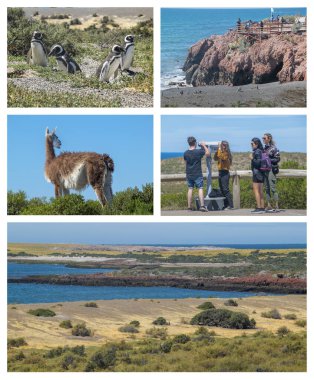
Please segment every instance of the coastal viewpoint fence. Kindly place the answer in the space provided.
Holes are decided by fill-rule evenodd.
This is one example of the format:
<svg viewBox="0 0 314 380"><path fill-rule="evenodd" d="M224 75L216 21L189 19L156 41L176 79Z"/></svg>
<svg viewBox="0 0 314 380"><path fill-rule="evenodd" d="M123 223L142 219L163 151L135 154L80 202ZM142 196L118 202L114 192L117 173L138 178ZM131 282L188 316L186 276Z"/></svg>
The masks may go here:
<svg viewBox="0 0 314 380"><path fill-rule="evenodd" d="M240 208L241 191L240 184L240 178L252 178L252 170L240 170L238 171L230 171L230 175L232 182L233 192L233 196L234 204L235 208ZM306 170L292 169L281 169L279 173L277 174L277 178L306 178ZM161 182L175 182L186 181L186 174L166 174L161 176ZM212 172L212 179L218 179L218 172ZM204 179L207 179L207 174L203 174Z"/></svg>
<svg viewBox="0 0 314 380"><path fill-rule="evenodd" d="M279 21L275 20L275 21L264 22L260 23L261 22L246 22L240 23L242 22L237 23L236 30L238 34L243 35L261 37L259 38L266 37L272 35L284 34L295 33L300 33L304 34L307 30L306 17L300 22L296 22L292 23Z"/></svg>

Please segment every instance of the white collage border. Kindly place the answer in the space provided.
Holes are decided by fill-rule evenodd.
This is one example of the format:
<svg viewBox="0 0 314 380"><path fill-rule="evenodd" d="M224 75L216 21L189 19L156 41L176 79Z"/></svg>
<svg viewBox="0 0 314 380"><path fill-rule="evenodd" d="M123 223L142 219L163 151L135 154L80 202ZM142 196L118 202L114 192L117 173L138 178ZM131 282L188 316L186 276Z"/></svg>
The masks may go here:
<svg viewBox="0 0 314 380"><path fill-rule="evenodd" d="M314 184L314 169L310 167L314 160L314 151L312 147L314 140L314 106L313 81L314 59L313 48L314 40L313 17L314 7L313 0L271 0L257 1L253 4L248 0L222 0L218 3L213 0L196 0L192 2L175 0L135 0L131 1L117 0L113 3L97 0L91 0L88 5L92 7L154 7L154 107L142 109L56 108L27 109L7 108L6 75L6 53L7 49L6 32L6 7L13 7L33 6L44 7L56 6L65 7L86 7L86 3L82 0L56 0L52 2L45 0L2 0L0 7L0 49L2 53L0 59L0 81L2 85L0 95L0 126L1 130L0 147L0 248L1 294L0 298L2 314L0 333L0 374L2 379L39 379L44 374L30 373L6 373L6 358L7 324L6 315L7 305L6 301L7 233L7 223L36 222L40 223L49 222L101 222L108 223L131 222L157 223L168 222L182 223L191 222L200 222L267 223L290 222L307 223L308 237L308 293L307 297L308 307L308 369L307 373L199 373L195 374L189 373L91 373L86 376L97 378L106 377L112 379L144 379L148 376L153 379L174 379L179 376L183 379L195 378L200 379L214 378L241 380L256 378L281 379L312 379L314 375L314 343L314 283L310 276L314 274L312 248L314 248L314 229L314 200L311 195ZM307 158L308 164L307 187L307 217L277 216L265 216L261 218L249 216L221 216L214 219L210 216L205 220L203 216L183 217L160 217L160 154L161 144L160 115L179 115L177 114L224 115L307 115ZM59 114L112 115L116 114L135 115L141 114L154 115L154 216L83 216L79 218L75 216L6 216L7 171L7 115L22 115L24 114L40 115L47 114ZM191 108L187 109L179 108L160 108L160 8L173 7L240 8L261 7L265 8L296 7L306 7L308 16L307 73L307 95L308 103L307 108L284 108L280 109L254 108ZM66 379L85 379L86 373L59 373L58 377ZM44 373L45 379L53 379L56 373Z"/></svg>

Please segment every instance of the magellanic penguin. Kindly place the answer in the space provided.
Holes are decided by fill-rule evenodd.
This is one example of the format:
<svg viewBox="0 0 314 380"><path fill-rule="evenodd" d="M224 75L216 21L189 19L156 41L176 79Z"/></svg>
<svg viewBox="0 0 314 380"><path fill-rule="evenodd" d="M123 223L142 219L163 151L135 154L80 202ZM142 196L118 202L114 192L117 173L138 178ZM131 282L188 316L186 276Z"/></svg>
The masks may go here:
<svg viewBox="0 0 314 380"><path fill-rule="evenodd" d="M120 64L121 54L124 50L121 46L117 45L114 45L111 51L103 63L103 64L98 67L96 74L99 80L100 81L109 82L112 77L116 78Z"/></svg>
<svg viewBox="0 0 314 380"><path fill-rule="evenodd" d="M134 47L135 49L134 42L134 36L132 35L127 35L124 40L125 43L124 48L125 52L121 55L121 64L120 62L121 69L122 71L127 70L127 72L130 68L132 64L134 56Z"/></svg>
<svg viewBox="0 0 314 380"><path fill-rule="evenodd" d="M53 45L48 55L49 56L55 56L56 58L59 69L68 72L66 73L74 74L79 71L81 71L80 67L79 66L76 62L64 49L60 44L56 44L54 45Z"/></svg>
<svg viewBox="0 0 314 380"><path fill-rule="evenodd" d="M34 31L32 36L31 43L31 47L28 52L27 56L27 60L28 64L32 65L36 65L46 67L48 64L47 54L47 50L42 40L42 33L38 32L39 31Z"/></svg>

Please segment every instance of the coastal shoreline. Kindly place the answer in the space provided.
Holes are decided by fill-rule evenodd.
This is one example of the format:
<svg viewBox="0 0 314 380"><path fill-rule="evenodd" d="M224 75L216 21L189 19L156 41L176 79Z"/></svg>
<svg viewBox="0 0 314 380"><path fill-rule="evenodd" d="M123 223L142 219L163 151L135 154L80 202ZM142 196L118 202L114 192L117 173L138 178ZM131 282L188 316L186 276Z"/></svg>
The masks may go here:
<svg viewBox="0 0 314 380"><path fill-rule="evenodd" d="M260 84L249 84L240 86L222 85L209 86L187 87L171 88L161 91L161 107L306 107L306 81L294 81L285 83L275 82Z"/></svg>
<svg viewBox="0 0 314 380"><path fill-rule="evenodd" d="M267 275L239 277L235 278L231 277L214 277L210 278L204 277L179 276L171 275L142 275L130 276L115 274L93 273L95 274L61 275L36 275L19 278L9 278L7 283L14 283L19 284L23 283L80 286L89 286L138 287L171 287L198 290L231 291L241 291L264 292L278 294L306 294L306 280L302 278L289 278L278 276Z"/></svg>

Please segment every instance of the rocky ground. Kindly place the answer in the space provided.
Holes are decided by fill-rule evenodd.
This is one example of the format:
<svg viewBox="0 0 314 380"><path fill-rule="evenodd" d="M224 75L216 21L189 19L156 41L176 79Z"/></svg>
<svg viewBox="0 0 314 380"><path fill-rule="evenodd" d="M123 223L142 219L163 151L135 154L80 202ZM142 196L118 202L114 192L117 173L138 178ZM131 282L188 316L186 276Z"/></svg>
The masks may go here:
<svg viewBox="0 0 314 380"><path fill-rule="evenodd" d="M252 39L244 35L238 35L236 31L231 31L223 35L214 35L197 42L189 49L187 57L182 69L185 74L185 82L178 82L176 88L172 88L162 91L161 98L161 106L166 107L306 107L306 35L289 33L273 35L267 37Z"/></svg>
<svg viewBox="0 0 314 380"><path fill-rule="evenodd" d="M135 276L117 275L113 276L101 273L93 274L71 275L55 275L29 276L21 278L15 278L8 279L8 283L35 283L59 285L73 285L96 286L121 286L125 287L142 286L166 286L191 289L213 290L226 291L248 291L269 292L285 294L302 294L306 293L306 280L301 278L285 278L270 276L261 276L230 278L205 278L201 277L197 278L170 275L158 276L145 275Z"/></svg>
<svg viewBox="0 0 314 380"><path fill-rule="evenodd" d="M295 81L285 83L275 82L264 84L249 84L240 86L222 85L216 85L180 88L173 88L165 90L161 92L161 106L164 107L306 107L306 81Z"/></svg>

